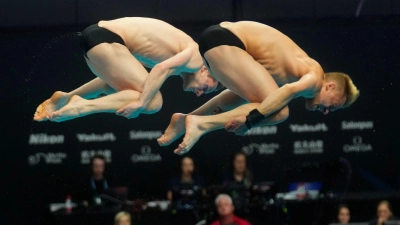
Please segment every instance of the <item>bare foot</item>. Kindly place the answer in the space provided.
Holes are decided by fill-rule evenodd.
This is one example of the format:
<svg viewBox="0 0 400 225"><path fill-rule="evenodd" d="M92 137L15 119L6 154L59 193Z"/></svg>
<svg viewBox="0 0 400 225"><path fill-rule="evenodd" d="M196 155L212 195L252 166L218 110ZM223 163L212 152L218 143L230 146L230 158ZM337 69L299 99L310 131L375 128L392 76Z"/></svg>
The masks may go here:
<svg viewBox="0 0 400 225"><path fill-rule="evenodd" d="M80 97L81 96L74 95L68 103L67 105L56 111L47 116L50 121L55 122L62 122L68 120L74 119L79 117L84 116L81 112L81 107L86 100Z"/></svg>
<svg viewBox="0 0 400 225"><path fill-rule="evenodd" d="M206 133L206 130L202 127L201 118L202 117L192 115L188 115L185 120L186 135L185 136L182 143L178 146L178 148L174 150L174 153L177 154L181 155L187 153L194 145L199 139L202 135Z"/></svg>
<svg viewBox="0 0 400 225"><path fill-rule="evenodd" d="M163 135L159 138L157 140L160 146L165 146L169 145L185 133L185 119L187 115L188 114L176 113L172 115L170 123Z"/></svg>
<svg viewBox="0 0 400 225"><path fill-rule="evenodd" d="M68 97L67 93L59 91L56 91L51 97L51 98L45 101L38 106L35 113L33 118L35 121L39 121L39 122L48 120L47 116L53 112L59 109L65 105L66 105L68 101Z"/></svg>

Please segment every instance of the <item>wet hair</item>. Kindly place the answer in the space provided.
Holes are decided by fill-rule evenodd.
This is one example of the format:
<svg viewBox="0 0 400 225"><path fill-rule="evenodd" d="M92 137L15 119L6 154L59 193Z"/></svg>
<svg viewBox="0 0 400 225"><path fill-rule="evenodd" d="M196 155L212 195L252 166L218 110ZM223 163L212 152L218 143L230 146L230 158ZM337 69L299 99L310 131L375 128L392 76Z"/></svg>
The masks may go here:
<svg viewBox="0 0 400 225"><path fill-rule="evenodd" d="M346 98L346 100L342 108L346 108L353 104L358 98L360 94L359 90L357 89L349 75L339 72L331 72L329 73L325 73L325 77L326 81L333 81L337 83L339 90L343 91Z"/></svg>

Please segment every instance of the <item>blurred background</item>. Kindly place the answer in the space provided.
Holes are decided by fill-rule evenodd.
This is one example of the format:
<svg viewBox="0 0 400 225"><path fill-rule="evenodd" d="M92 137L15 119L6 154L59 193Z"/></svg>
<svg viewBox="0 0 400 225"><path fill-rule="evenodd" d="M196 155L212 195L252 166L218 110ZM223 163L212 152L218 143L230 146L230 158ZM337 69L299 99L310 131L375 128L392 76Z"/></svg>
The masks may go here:
<svg viewBox="0 0 400 225"><path fill-rule="evenodd" d="M377 217L382 202L395 217L400 214L400 131L398 117L400 104L398 98L400 62L400 0L339 0L335 1L317 0L168 0L120 0L108 1L74 0L32 1L0 1L1 99L2 106L0 166L1 224L113 224L116 213L126 210L132 224L208 224L219 216L213 200L220 193L229 193L235 206L235 214L255 224L326 224L338 222L339 204L347 204L350 222L368 222ZM209 26L225 21L251 20L273 26L288 36L313 58L320 63L326 72L339 71L349 74L361 93L360 98L349 108L325 116L305 110L304 99L296 99L289 104L291 114L287 121L279 125L254 129L242 137L221 130L204 135L188 154L189 162L172 153L181 139L166 147L159 147L156 141L168 125L172 114L176 112L188 113L216 95L198 96L183 92L180 77L170 77L161 89L164 101L163 109L155 115L143 115L136 119L129 120L110 114L97 114L61 123L39 123L31 120L37 106L57 90L69 91L94 78L80 52L78 34L86 27L99 21L131 16L161 19L184 31L196 41L203 30ZM188 177L194 182L180 182ZM242 180L234 178L238 173Z"/></svg>

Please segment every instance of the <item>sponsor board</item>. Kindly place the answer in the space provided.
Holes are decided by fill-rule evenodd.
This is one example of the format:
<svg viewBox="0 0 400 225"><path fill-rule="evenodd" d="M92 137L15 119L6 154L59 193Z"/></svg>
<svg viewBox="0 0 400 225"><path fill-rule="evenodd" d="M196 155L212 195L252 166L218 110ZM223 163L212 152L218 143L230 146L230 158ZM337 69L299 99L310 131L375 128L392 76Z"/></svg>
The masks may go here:
<svg viewBox="0 0 400 225"><path fill-rule="evenodd" d="M115 135L111 132L107 132L109 133L99 134L90 133L92 134L78 133L76 136L79 142L104 142L108 141L112 142L116 140L116 139Z"/></svg>
<svg viewBox="0 0 400 225"><path fill-rule="evenodd" d="M67 154L62 152L52 153L53 152L42 153L44 152L40 152L33 155L30 155L28 158L28 164L32 166L39 164L41 162L45 163L46 164L62 164L63 160L67 158Z"/></svg>
<svg viewBox="0 0 400 225"><path fill-rule="evenodd" d="M352 139L352 144L346 144L343 146L343 150L345 153L356 152L365 152L372 151L373 149L371 145L372 144L363 143L362 137L360 136L354 136Z"/></svg>
<svg viewBox="0 0 400 225"><path fill-rule="evenodd" d="M263 135L272 135L277 134L277 126L265 126L263 127L255 127L250 130L247 133L246 131L246 135L250 136Z"/></svg>
<svg viewBox="0 0 400 225"><path fill-rule="evenodd" d="M374 124L373 121L342 121L341 126L341 130L357 130L372 129L374 128Z"/></svg>
<svg viewBox="0 0 400 225"><path fill-rule="evenodd" d="M328 128L326 124L324 123L319 123L317 124L312 125L306 124L291 124L289 125L290 129L293 133L313 132L327 132L328 130Z"/></svg>
<svg viewBox="0 0 400 225"><path fill-rule="evenodd" d="M131 130L129 133L129 140L149 140L156 139L162 136L163 132L161 131L144 131L138 130L140 131Z"/></svg>
<svg viewBox="0 0 400 225"><path fill-rule="evenodd" d="M249 156L250 155L254 152L257 151L259 155L270 155L275 154L276 150L278 150L280 147L281 146L277 143L259 143L261 144L256 143L252 143L250 144L242 147L242 151L247 155Z"/></svg>
<svg viewBox="0 0 400 225"><path fill-rule="evenodd" d="M151 151L151 147L147 145L145 145L141 147L141 153L139 154L134 154L131 156L131 160L133 163L146 162L155 162L162 161L161 155L157 153L157 154L152 153Z"/></svg>
<svg viewBox="0 0 400 225"><path fill-rule="evenodd" d="M29 141L29 145L46 145L63 144L64 142L64 135L49 135L45 133L40 133L36 134L30 134Z"/></svg>
<svg viewBox="0 0 400 225"><path fill-rule="evenodd" d="M81 164L89 164L92 157L96 155L102 155L107 163L111 163L112 161L112 151L108 149L101 150L101 149L99 150L82 150L80 156L81 154Z"/></svg>
<svg viewBox="0 0 400 225"><path fill-rule="evenodd" d="M298 140L300 141L295 141L293 144L293 154L297 155L308 154L321 154L325 151L323 149L323 145L324 145L322 140L304 140L302 141Z"/></svg>

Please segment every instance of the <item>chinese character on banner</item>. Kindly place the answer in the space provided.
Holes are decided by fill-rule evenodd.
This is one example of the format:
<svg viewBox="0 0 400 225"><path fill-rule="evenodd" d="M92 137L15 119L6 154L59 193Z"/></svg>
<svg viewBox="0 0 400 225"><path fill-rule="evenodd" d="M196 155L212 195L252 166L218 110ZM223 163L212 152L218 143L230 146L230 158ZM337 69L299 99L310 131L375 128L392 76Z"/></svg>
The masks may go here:
<svg viewBox="0 0 400 225"><path fill-rule="evenodd" d="M316 140L316 146L319 148L323 148L323 141L322 140L318 140L317 142Z"/></svg>
<svg viewBox="0 0 400 225"><path fill-rule="evenodd" d="M89 151L85 150L81 152L81 158L90 158Z"/></svg>
<svg viewBox="0 0 400 225"><path fill-rule="evenodd" d="M105 158L107 163L110 163L111 161L111 154L112 154L110 150L104 150L103 155Z"/></svg>

